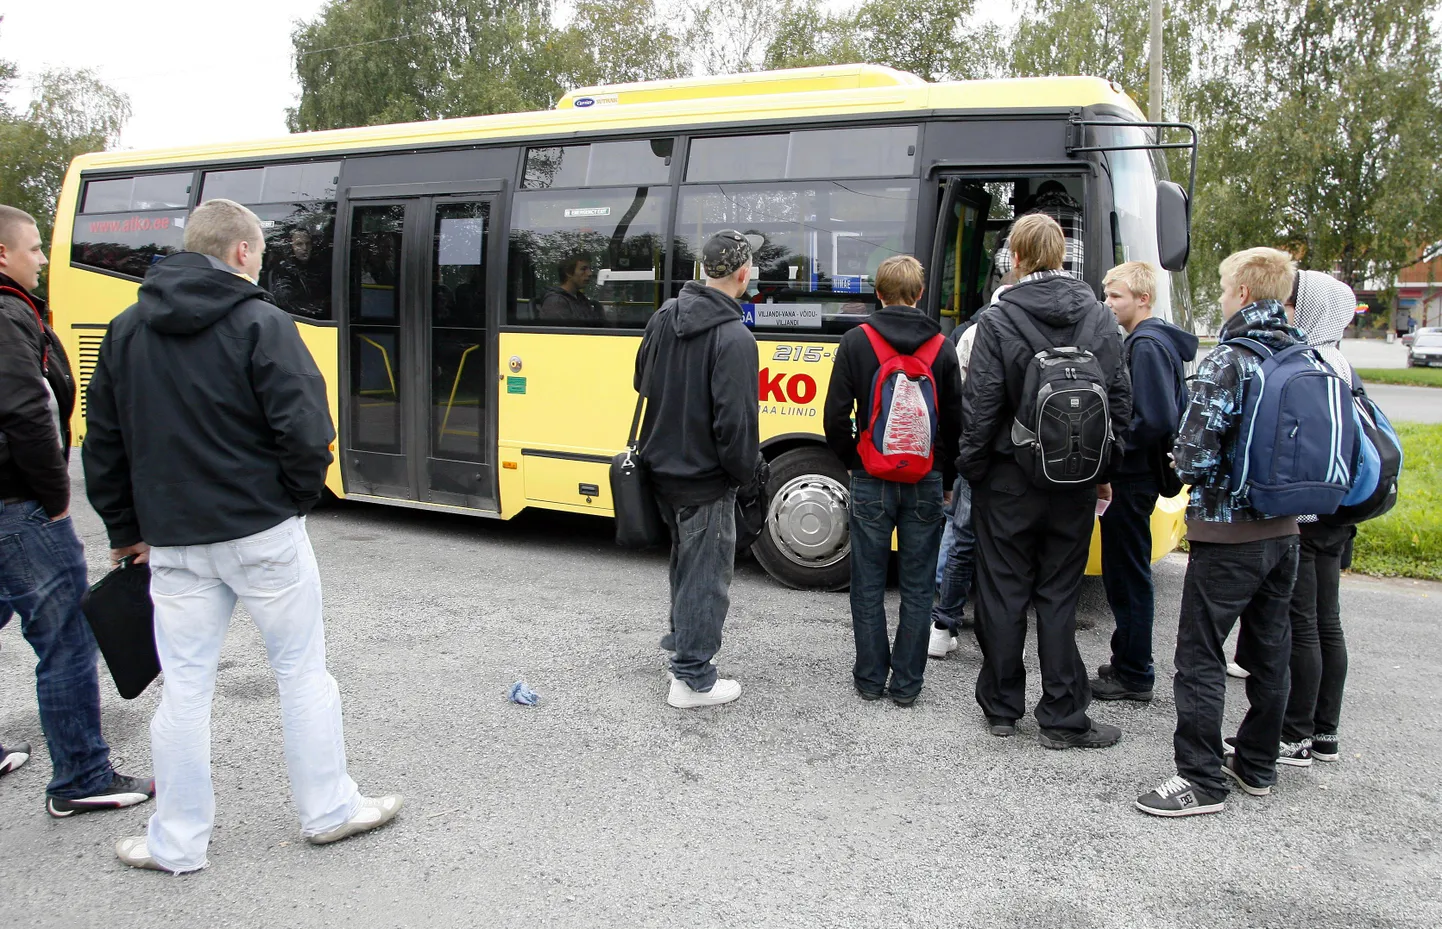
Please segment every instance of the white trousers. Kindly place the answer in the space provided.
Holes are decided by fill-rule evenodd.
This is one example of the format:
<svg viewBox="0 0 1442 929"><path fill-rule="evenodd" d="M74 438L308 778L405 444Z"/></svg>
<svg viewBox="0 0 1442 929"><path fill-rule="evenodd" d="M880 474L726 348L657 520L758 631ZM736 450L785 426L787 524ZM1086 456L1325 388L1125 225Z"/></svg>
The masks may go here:
<svg viewBox="0 0 1442 929"><path fill-rule="evenodd" d="M205 867L215 811L210 764L210 715L219 657L237 599L243 602L261 632L278 685L289 779L304 834L324 833L349 819L359 807L359 791L347 772L338 686L326 669L321 586L317 564L302 518L293 517L272 528L243 539L204 545L152 548L150 558L156 642L164 676L163 698L150 727L157 807L149 822L148 852L161 865L177 872Z"/></svg>

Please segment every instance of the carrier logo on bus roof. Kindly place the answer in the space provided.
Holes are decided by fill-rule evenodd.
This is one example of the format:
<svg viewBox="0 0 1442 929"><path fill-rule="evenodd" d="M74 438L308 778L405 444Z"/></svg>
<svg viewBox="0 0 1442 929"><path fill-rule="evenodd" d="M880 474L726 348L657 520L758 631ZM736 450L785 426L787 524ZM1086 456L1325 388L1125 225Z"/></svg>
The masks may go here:
<svg viewBox="0 0 1442 929"><path fill-rule="evenodd" d="M592 97L581 97L576 99L573 103L573 108L588 108L594 106L607 106L619 104L619 96L616 94L605 94Z"/></svg>

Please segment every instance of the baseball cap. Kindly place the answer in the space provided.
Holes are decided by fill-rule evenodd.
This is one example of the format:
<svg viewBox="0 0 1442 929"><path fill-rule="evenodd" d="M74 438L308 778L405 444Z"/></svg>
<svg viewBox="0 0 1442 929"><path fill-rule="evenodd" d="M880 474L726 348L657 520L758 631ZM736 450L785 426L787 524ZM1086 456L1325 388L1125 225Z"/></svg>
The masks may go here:
<svg viewBox="0 0 1442 929"><path fill-rule="evenodd" d="M713 279L725 278L733 274L752 259L752 247L747 237L734 229L724 229L712 235L706 242L702 251L702 265L707 277Z"/></svg>

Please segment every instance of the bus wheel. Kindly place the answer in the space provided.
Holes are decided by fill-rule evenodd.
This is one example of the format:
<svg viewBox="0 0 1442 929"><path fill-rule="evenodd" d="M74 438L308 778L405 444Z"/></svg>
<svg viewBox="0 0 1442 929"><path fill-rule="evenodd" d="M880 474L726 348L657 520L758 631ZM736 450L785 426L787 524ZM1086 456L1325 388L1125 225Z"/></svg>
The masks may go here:
<svg viewBox="0 0 1442 929"><path fill-rule="evenodd" d="M752 553L772 577L795 589L841 590L848 586L850 578L849 556L850 550L848 517L849 483L847 472L828 448L806 447L786 452L771 462L767 525L760 538L752 547Z"/></svg>

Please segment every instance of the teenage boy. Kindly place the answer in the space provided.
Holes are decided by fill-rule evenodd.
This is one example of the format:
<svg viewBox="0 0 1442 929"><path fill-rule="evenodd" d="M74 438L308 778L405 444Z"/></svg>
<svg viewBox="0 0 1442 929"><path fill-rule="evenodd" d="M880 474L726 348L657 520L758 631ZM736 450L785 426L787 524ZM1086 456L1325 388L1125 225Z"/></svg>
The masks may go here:
<svg viewBox="0 0 1442 929"><path fill-rule="evenodd" d="M1152 315L1158 284L1156 269L1148 263L1133 261L1113 267L1104 278L1105 302L1127 334L1123 348L1132 383L1133 406L1126 450L1112 476L1112 501L1100 521L1103 583L1115 621L1110 663L1102 666L1090 686L1096 699L1150 702L1153 689L1152 639L1154 615L1151 516L1159 498L1161 484L1170 474L1170 453L1185 402L1185 364L1195 358L1198 340L1194 335Z"/></svg>
<svg viewBox="0 0 1442 929"><path fill-rule="evenodd" d="M1305 340L1288 322L1283 303L1292 291L1294 264L1286 252L1255 247L1229 256L1220 266L1224 321L1220 345L1209 353L1190 382L1189 401L1174 450L1177 475L1192 488L1187 517L1190 558L1184 585L1175 658L1174 691L1178 720L1173 742L1177 775L1137 799L1138 810L1171 818L1223 811L1230 780L1251 796L1266 796L1275 782L1277 754L1289 686L1290 631L1289 606L1298 564L1298 533L1296 517L1266 517L1233 496L1228 478L1238 448L1245 390L1264 362L1259 352L1234 343L1245 337L1279 351ZM1250 706L1235 739L1236 754L1224 758L1221 729L1226 687L1225 639L1240 616L1239 654L1250 674L1245 683Z"/></svg>
<svg viewBox="0 0 1442 929"><path fill-rule="evenodd" d="M1104 377L1110 423L1122 433L1131 417L1131 393L1115 321L1088 285L1064 272L1065 240L1061 226L1051 217L1034 213L1018 220L1009 235L1019 280L979 317L964 392L964 427L958 465L973 489L973 523L977 541L976 624L983 660L975 691L993 736L1011 737L1025 709L1026 684L1023 660L1029 604L1035 606L1043 688L1035 710L1041 745L1054 749L1107 747L1121 739L1118 727L1093 723L1086 713L1092 696L1075 637L1077 600L1089 550L1100 487L1090 483L1044 490L1031 481L1018 460L1013 428L1038 336L1057 346L1074 345L1091 351Z"/></svg>
<svg viewBox="0 0 1442 929"><path fill-rule="evenodd" d="M954 484L936 572L937 601L933 609L928 651L929 658L942 659L958 648L958 632L964 625L964 608L969 597L975 571L975 536L972 524L972 493L970 483L958 473ZM953 331L950 340L954 343L963 389L976 332L975 320Z"/></svg>
<svg viewBox="0 0 1442 929"><path fill-rule="evenodd" d="M943 490L953 482L961 415L961 382L956 356L941 337L939 325L915 307L923 292L923 267L913 256L893 256L879 264L874 289L883 306L843 337L837 351L823 414L827 442L850 471L851 605L856 651L853 683L864 700L877 700L886 692L901 707L913 704L922 689L935 566L946 517L943 508L951 494ZM870 422L873 384L882 365L867 328L888 348L903 355L930 357L936 406L932 444L933 468L916 483L882 480L863 469L857 443ZM884 597L893 530L897 538L901 608L894 643L888 644Z"/></svg>

